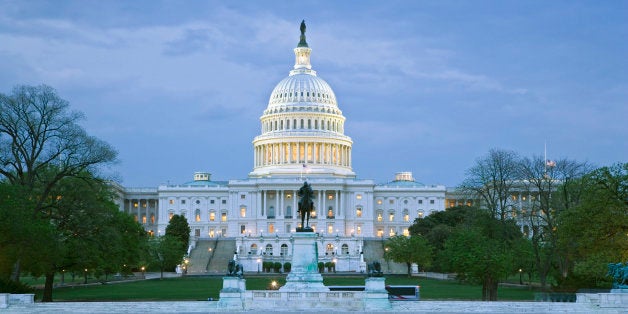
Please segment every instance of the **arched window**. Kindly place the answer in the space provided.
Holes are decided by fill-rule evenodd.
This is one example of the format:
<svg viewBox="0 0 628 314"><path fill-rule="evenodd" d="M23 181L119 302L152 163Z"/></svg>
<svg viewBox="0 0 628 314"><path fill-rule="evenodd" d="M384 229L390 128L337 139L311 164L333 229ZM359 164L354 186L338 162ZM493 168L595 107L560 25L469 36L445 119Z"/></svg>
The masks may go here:
<svg viewBox="0 0 628 314"><path fill-rule="evenodd" d="M243 218L247 217L246 216L246 206L242 205L240 208L240 216Z"/></svg>
<svg viewBox="0 0 628 314"><path fill-rule="evenodd" d="M153 214L151 214L150 218L151 224L154 224L155 222L155 215Z"/></svg>
<svg viewBox="0 0 628 314"><path fill-rule="evenodd" d="M195 212L195 220L196 222L200 222L201 218L200 209L196 209Z"/></svg>
<svg viewBox="0 0 628 314"><path fill-rule="evenodd" d="M273 248L271 244L267 244L265 248L265 252L263 252L267 255L273 255Z"/></svg>
<svg viewBox="0 0 628 314"><path fill-rule="evenodd" d="M257 244L252 244L250 247L250 251L251 255L257 255L257 251L258 249Z"/></svg>
<svg viewBox="0 0 628 314"><path fill-rule="evenodd" d="M342 244L341 249L342 256L343 255L348 255L349 253L349 248L347 244Z"/></svg>
<svg viewBox="0 0 628 314"><path fill-rule="evenodd" d="M288 248L287 244L282 244L281 246L281 250L280 255L283 256L287 256L288 254Z"/></svg>
<svg viewBox="0 0 628 314"><path fill-rule="evenodd" d="M272 219L276 218L275 217L275 210L274 206L270 206L268 210L268 213L267 218Z"/></svg>
<svg viewBox="0 0 628 314"><path fill-rule="evenodd" d="M327 212L327 217L328 219L332 219L335 218L333 208L332 206L329 206Z"/></svg>
<svg viewBox="0 0 628 314"><path fill-rule="evenodd" d="M329 242L326 246L326 255L332 255L334 252L334 245L330 243Z"/></svg>
<svg viewBox="0 0 628 314"><path fill-rule="evenodd" d="M362 207L357 207L356 210L356 216L357 218L361 218L362 216Z"/></svg>
<svg viewBox="0 0 628 314"><path fill-rule="evenodd" d="M377 220L378 222L382 222L383 220L383 211L381 210L377 210L376 214Z"/></svg>
<svg viewBox="0 0 628 314"><path fill-rule="evenodd" d="M404 209L403 212L403 221L405 222L409 222L410 218L409 219L409 214L408 209Z"/></svg>

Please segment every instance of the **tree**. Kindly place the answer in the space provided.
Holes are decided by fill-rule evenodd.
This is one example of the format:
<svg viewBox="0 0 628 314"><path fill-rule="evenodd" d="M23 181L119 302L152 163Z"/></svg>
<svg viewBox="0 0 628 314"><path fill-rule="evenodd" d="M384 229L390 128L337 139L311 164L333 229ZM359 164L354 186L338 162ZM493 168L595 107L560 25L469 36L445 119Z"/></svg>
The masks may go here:
<svg viewBox="0 0 628 314"><path fill-rule="evenodd" d="M185 247L179 239L170 235L166 235L161 237L154 237L149 240L148 251L148 255L150 258L150 265L160 269L160 279L163 279L163 272L166 270L172 270L183 261L183 255L181 252L181 247Z"/></svg>
<svg viewBox="0 0 628 314"><path fill-rule="evenodd" d="M432 254L432 247L430 246L425 238L419 235L414 235L409 237L401 235L397 235L386 240L384 258L387 260L392 260L399 263L405 263L407 266L407 273L409 278L411 275L411 266L414 262L424 268L431 266Z"/></svg>
<svg viewBox="0 0 628 314"><path fill-rule="evenodd" d="M88 173L96 173L97 167L115 161L117 154L113 148L103 141L88 135L78 123L83 116L80 112L70 111L68 102L60 98L51 87L44 85L38 86L16 86L10 95L0 94L0 179L4 178L9 184L24 187L24 196L34 204L28 209L31 219L47 219L47 209L53 201L52 192L62 179ZM12 280L19 281L21 257L29 252L19 251L14 266ZM34 239L35 242L43 239Z"/></svg>
<svg viewBox="0 0 628 314"><path fill-rule="evenodd" d="M498 220L490 213L480 210L470 210L469 215L463 223L459 225L445 243L444 253L447 257L445 268L458 274L460 278L475 282L482 283L482 299L488 301L497 301L497 289L499 280L514 272L515 264L515 248L520 246L522 236L518 228L512 220Z"/></svg>
<svg viewBox="0 0 628 314"><path fill-rule="evenodd" d="M191 230L187 221L185 217L181 215L173 215L170 220L165 230L165 234L177 239L181 245L180 251L182 256L186 254L189 243L190 235Z"/></svg>
<svg viewBox="0 0 628 314"><path fill-rule="evenodd" d="M519 213L530 228L530 237L534 255L536 267L542 287L546 287L547 279L554 267L558 267L562 276L566 276L568 260L565 255L558 251L557 240L557 216L560 211L568 211L578 203L582 192L579 179L591 170L588 164L566 159L550 161L541 156L536 156L531 158L523 158L520 162L520 175L523 191L535 197L530 202L528 208L523 208Z"/></svg>
<svg viewBox="0 0 628 314"><path fill-rule="evenodd" d="M490 211L493 216L503 221L507 219L508 210L512 204L511 194L518 182L519 176L519 170L518 166L519 158L518 154L512 151L491 149L487 156L477 160L475 165L467 171L466 177L459 189L474 198L479 198L482 203L482 207Z"/></svg>
<svg viewBox="0 0 628 314"><path fill-rule="evenodd" d="M624 261L628 260L628 242L626 238L628 231L628 163L623 163L597 169L589 173L581 179L584 189L579 204L567 210L561 211L557 217L558 225L558 244L561 251L569 253L568 257L572 262L573 268L569 269L566 285L574 284L599 286L604 280L607 263Z"/></svg>

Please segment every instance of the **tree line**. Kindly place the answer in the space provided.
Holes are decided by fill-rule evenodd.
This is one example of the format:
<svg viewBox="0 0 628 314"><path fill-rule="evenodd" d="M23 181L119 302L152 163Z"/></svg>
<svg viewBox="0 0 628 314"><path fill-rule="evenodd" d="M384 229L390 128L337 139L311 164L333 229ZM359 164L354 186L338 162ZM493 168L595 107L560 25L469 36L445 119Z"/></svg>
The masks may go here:
<svg viewBox="0 0 628 314"><path fill-rule="evenodd" d="M461 198L473 201L471 206L455 206L422 218L417 218L409 229L410 237L396 236L387 241L388 250L385 257L394 261L407 263L409 276L411 263L416 263L424 270L456 273L458 279L482 284L483 300L497 300L497 284L511 275L526 274L529 279L535 278L543 290L574 291L580 288L609 288L612 280L607 275L607 264L628 260L628 162L596 168L587 163L568 159L546 160L544 156L522 157L514 151L492 149L467 171L464 181L457 189Z"/></svg>
<svg viewBox="0 0 628 314"><path fill-rule="evenodd" d="M85 117L82 113L71 110L68 102L58 96L54 89L45 85L35 86L16 86L9 95L0 93L0 292L19 292L29 289L20 282L20 276L27 274L45 278L43 301L51 302L55 274L69 272L106 278L112 274L127 274L144 266L170 270L180 263L187 249L190 231L184 218L176 216L166 230L166 237L150 238L134 217L120 211L114 202L115 192L102 170L117 161L117 152L108 143L88 134L79 123Z"/></svg>

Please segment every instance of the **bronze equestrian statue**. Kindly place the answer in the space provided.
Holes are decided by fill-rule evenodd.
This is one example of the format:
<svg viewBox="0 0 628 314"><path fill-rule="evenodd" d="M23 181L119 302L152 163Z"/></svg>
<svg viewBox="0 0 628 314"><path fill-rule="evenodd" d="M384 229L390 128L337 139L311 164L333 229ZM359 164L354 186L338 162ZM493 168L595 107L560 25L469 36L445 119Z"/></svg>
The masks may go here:
<svg viewBox="0 0 628 314"><path fill-rule="evenodd" d="M297 232L313 232L313 229L309 225L309 220L311 211L314 210L313 196L314 194L312 189L310 185L306 181L303 185L298 191L298 195L300 199L298 203L298 213L300 213L301 221L301 227L296 229Z"/></svg>

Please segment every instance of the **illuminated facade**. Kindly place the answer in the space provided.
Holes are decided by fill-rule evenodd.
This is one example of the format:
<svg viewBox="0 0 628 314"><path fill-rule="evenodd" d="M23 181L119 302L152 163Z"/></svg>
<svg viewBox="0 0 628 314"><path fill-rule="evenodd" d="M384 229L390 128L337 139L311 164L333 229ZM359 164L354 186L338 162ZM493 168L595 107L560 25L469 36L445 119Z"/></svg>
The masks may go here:
<svg viewBox="0 0 628 314"><path fill-rule="evenodd" d="M296 192L306 179L315 191L315 210L309 224L321 237L320 254L358 256L362 249L363 239L388 237L397 234L405 234L415 218L445 209L446 188L441 185L427 185L416 182L410 172L399 172L389 183L377 184L371 180L357 179L352 169L352 139L344 133L345 119L332 89L312 68L310 61L311 51L302 33L301 41L294 51L296 61L288 76L277 84L261 117L261 134L253 139L254 168L245 180L212 181L209 173L195 172L193 181L176 185L163 185L150 189L121 188L120 209L136 217L150 234L163 235L170 217L175 214L184 215L189 222L194 240L223 237L237 239L237 251L244 255L272 254L283 257L290 245L289 236L299 225ZM246 268L254 268L256 263L252 260ZM355 269L347 264L339 268Z"/></svg>

